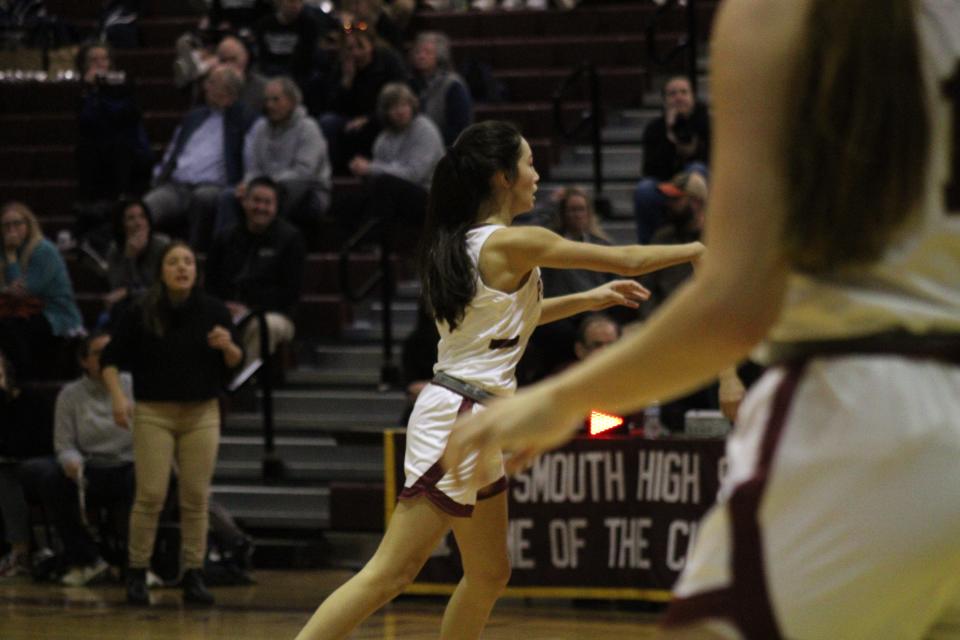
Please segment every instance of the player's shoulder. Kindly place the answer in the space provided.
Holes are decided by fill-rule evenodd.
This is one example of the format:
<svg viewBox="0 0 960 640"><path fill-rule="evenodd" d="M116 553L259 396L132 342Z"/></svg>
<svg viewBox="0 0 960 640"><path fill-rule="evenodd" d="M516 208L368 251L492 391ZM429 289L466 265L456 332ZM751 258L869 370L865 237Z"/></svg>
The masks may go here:
<svg viewBox="0 0 960 640"><path fill-rule="evenodd" d="M533 249L559 240L560 236L554 232L544 227L535 225L522 225L498 228L490 234L486 246L494 248L504 248L524 251Z"/></svg>
<svg viewBox="0 0 960 640"><path fill-rule="evenodd" d="M804 17L809 11L815 0L727 0L720 5L718 12L718 19L726 22L739 24L745 27L766 26L775 26L781 23L788 23Z"/></svg>
<svg viewBox="0 0 960 640"><path fill-rule="evenodd" d="M714 32L714 44L748 45L754 52L793 46L805 27L806 19L814 0L726 0L719 9Z"/></svg>
<svg viewBox="0 0 960 640"><path fill-rule="evenodd" d="M814 0L728 0L722 4L716 19L711 42L712 71L719 87L732 87L736 92L745 91L752 86L763 86L769 89L782 83L788 76L788 70L803 47L802 42L807 23L807 16Z"/></svg>

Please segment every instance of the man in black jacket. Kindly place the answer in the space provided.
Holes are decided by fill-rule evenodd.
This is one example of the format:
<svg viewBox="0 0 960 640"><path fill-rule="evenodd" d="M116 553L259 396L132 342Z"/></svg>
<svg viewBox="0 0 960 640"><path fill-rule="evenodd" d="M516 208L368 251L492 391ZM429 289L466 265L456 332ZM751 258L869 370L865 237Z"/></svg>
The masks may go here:
<svg viewBox="0 0 960 640"><path fill-rule="evenodd" d="M259 327L252 314L259 310L265 311L271 353L279 343L291 340L294 336L293 311L300 297L305 258L305 244L298 230L285 220L277 218L279 193L277 185L268 177L258 177L249 182L242 203L245 220L216 238L209 252L206 269L206 289L212 294L224 300L236 323L242 324L241 338L248 363L260 357Z"/></svg>
<svg viewBox="0 0 960 640"><path fill-rule="evenodd" d="M642 178L635 189L634 198L634 210L637 221L638 243L649 244L653 234L666 220L665 210L666 200L657 187L659 183L669 180L678 172L694 172L707 178L707 165L710 153L710 122L707 107L696 100L691 81L686 76L673 76L666 81L663 90L663 115L653 120L645 127L642 138L643 152Z"/></svg>

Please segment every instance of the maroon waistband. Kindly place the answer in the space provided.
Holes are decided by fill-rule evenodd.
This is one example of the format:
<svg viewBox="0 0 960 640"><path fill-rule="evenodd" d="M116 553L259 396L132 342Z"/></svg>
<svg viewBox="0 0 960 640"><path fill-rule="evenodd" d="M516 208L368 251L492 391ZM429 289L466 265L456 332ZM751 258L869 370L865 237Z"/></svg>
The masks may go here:
<svg viewBox="0 0 960 640"><path fill-rule="evenodd" d="M897 331L849 339L822 341L809 341L793 343L776 343L770 346L774 355L771 364L786 364L799 362L814 358L852 356L856 355L871 356L884 356L891 355L919 359L930 359L953 364L960 365L960 334L911 334L904 331Z"/></svg>

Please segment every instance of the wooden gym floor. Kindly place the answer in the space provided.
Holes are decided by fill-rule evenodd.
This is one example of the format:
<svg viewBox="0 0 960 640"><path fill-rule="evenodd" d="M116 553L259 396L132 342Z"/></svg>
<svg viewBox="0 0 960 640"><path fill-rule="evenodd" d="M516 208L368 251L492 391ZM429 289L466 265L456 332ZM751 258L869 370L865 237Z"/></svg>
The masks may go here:
<svg viewBox="0 0 960 640"><path fill-rule="evenodd" d="M122 584L103 584L79 589L34 583L24 576L0 581L0 640L162 640L183 639L213 640L292 639L321 599L352 574L344 571L263 571L255 572L256 585L215 588L218 605L209 609L183 608L178 589L151 589L154 604L149 608L132 608L125 605ZM656 615L600 604L593 607L574 607L569 600L527 602L515 599L503 599L497 604L483 638L487 640L597 640L609 638L653 638ZM431 640L436 639L444 603L443 598L403 598L374 615L350 637L354 640Z"/></svg>

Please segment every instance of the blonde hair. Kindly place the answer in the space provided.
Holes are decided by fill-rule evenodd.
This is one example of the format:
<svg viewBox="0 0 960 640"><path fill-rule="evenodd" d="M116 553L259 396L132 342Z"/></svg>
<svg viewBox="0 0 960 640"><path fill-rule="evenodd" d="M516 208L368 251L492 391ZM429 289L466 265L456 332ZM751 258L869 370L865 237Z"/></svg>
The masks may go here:
<svg viewBox="0 0 960 640"><path fill-rule="evenodd" d="M819 273L876 260L909 220L924 188L930 131L913 0L891 0L881 3L871 0L812 0L802 52L792 72L791 85L798 88L786 114L785 167L788 195L783 241L787 256L793 267L802 272Z"/></svg>
<svg viewBox="0 0 960 640"><path fill-rule="evenodd" d="M8 201L0 210L0 220L10 211L18 213L25 219L28 229L28 234L22 246L17 249L19 254L17 261L20 267L21 273L25 272L27 266L34 251L43 238L39 222L29 207L18 201ZM0 269L0 286L6 286L5 269ZM4 265L7 262L4 257Z"/></svg>
<svg viewBox="0 0 960 640"><path fill-rule="evenodd" d="M566 235L567 230L566 211L568 201L573 197L582 197L587 205L589 219L588 226L588 230L591 235L601 238L609 242L610 239L606 232L600 227L593 204L587 192L583 188L576 186L562 188L554 215L553 228L559 235Z"/></svg>

